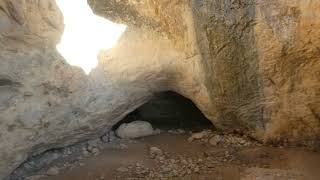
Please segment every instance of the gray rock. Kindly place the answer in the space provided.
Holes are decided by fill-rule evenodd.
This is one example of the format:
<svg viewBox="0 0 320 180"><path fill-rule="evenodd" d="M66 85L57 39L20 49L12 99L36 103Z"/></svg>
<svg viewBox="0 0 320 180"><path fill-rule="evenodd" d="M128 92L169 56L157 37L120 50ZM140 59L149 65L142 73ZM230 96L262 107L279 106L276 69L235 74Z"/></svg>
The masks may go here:
<svg viewBox="0 0 320 180"><path fill-rule="evenodd" d="M35 176L30 176L25 178L25 180L38 180L43 179L47 177L46 175L33 175Z"/></svg>
<svg viewBox="0 0 320 180"><path fill-rule="evenodd" d="M129 170L129 169L125 167L119 167L117 170L117 171L122 173L130 171Z"/></svg>
<svg viewBox="0 0 320 180"><path fill-rule="evenodd" d="M99 155L100 154L100 150L97 148L93 148L91 152L95 155Z"/></svg>
<svg viewBox="0 0 320 180"><path fill-rule="evenodd" d="M154 130L152 126L149 122L143 121L133 121L135 122L121 124L117 130L116 131L117 136L118 136L125 139L136 138L153 135L154 134Z"/></svg>
<svg viewBox="0 0 320 180"><path fill-rule="evenodd" d="M191 142L195 140L200 140L209 136L211 132L210 130L203 130L203 131L195 133L192 134L188 139L189 142Z"/></svg>
<svg viewBox="0 0 320 180"><path fill-rule="evenodd" d="M104 135L101 137L101 140L106 143L111 142L112 142L118 139L115 135L114 131L110 131L108 132Z"/></svg>
<svg viewBox="0 0 320 180"><path fill-rule="evenodd" d="M164 152L160 149L156 147L150 147L149 152L151 156L158 155L162 155L163 153Z"/></svg>
<svg viewBox="0 0 320 180"><path fill-rule="evenodd" d="M46 174L50 176L58 175L59 173L59 168L58 168L54 166L55 167L51 167L47 170Z"/></svg>

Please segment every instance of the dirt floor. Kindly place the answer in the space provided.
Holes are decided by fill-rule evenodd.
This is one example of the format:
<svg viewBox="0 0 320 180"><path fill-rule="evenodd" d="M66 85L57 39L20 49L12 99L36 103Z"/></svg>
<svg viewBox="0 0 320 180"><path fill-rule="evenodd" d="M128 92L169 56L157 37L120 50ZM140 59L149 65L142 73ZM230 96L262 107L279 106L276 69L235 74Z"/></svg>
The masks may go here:
<svg viewBox="0 0 320 180"><path fill-rule="evenodd" d="M57 168L46 169L46 174L42 175L34 175L24 179L57 180L123 180L147 179L190 180L259 180L320 180L320 153L298 148L287 148L262 146L261 144L240 139L233 140L233 136L218 136L220 141L215 141L207 135L197 134L190 138L191 134L187 133L171 133L165 132L158 135L132 140L117 140L111 143L105 143L102 148L97 149L91 148L91 153L84 156L78 154L74 151L70 152L66 152L63 158L59 158L49 165ZM228 142L221 140L229 138Z"/></svg>

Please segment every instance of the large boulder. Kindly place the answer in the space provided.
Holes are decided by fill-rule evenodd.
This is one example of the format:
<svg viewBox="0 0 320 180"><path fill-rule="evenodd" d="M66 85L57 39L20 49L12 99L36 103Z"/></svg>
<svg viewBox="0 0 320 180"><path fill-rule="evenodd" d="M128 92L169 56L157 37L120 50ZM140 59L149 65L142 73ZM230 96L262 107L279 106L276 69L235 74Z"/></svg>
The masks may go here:
<svg viewBox="0 0 320 180"><path fill-rule="evenodd" d="M192 0L165 0L161 1L139 0L89 0L89 4L96 13L116 22L126 23L129 27L115 48L107 53L101 53L99 65L90 75L86 75L82 70L68 65L55 49L55 45L59 42L63 29L62 15L54 0L0 0L0 164L0 179L4 179L28 157L52 148L61 147L102 135L127 114L148 101L156 92L167 91L174 91L192 100L215 126L224 130L238 130L262 141L288 141L296 144L317 141L320 135L320 61L320 38L320 2L316 0L295 0L291 1L279 0Z"/></svg>
<svg viewBox="0 0 320 180"><path fill-rule="evenodd" d="M121 138L126 139L130 139L143 137L148 136L155 134L155 132L152 126L149 122L143 121L141 121L137 120L139 121L135 121L128 123L124 123L119 126L116 131L116 135Z"/></svg>

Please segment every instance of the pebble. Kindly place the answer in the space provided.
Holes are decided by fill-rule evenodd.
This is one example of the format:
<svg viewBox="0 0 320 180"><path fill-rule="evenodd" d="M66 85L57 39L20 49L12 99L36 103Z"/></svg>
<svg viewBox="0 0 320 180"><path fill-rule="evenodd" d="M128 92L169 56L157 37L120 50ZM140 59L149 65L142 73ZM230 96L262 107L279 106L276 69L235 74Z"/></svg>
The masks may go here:
<svg viewBox="0 0 320 180"><path fill-rule="evenodd" d="M94 148L90 151L95 155L99 155L100 154L100 150L98 148Z"/></svg>
<svg viewBox="0 0 320 180"><path fill-rule="evenodd" d="M81 167L85 165L85 164L80 162L79 165L80 167L81 165Z"/></svg>
<svg viewBox="0 0 320 180"><path fill-rule="evenodd" d="M88 153L87 149L83 149L82 152L82 153L85 157L89 156L89 151Z"/></svg>
<svg viewBox="0 0 320 180"><path fill-rule="evenodd" d="M129 147L125 144L121 143L120 145L119 143L119 148L122 149L127 149Z"/></svg>
<svg viewBox="0 0 320 180"><path fill-rule="evenodd" d="M221 140L221 139L220 135L217 135L213 136L211 139L210 137L209 144L213 146L217 146L218 144Z"/></svg>
<svg viewBox="0 0 320 180"><path fill-rule="evenodd" d="M150 147L149 152L151 158L156 158L154 157L159 156L163 155L163 151L160 149L156 147Z"/></svg>
<svg viewBox="0 0 320 180"><path fill-rule="evenodd" d="M59 168L58 168L54 166L50 168L49 168L46 173L46 174L51 176L56 175L60 174L59 173Z"/></svg>
<svg viewBox="0 0 320 180"><path fill-rule="evenodd" d="M181 129L179 129L176 131L180 134L185 134L186 133L185 130Z"/></svg>
<svg viewBox="0 0 320 180"><path fill-rule="evenodd" d="M154 130L153 135L157 135L161 134L162 131L161 130L157 128L157 129Z"/></svg>
<svg viewBox="0 0 320 180"><path fill-rule="evenodd" d="M114 131L110 131L106 133L106 134L101 137L101 141L107 143L113 142L117 140L118 139L115 135L115 132Z"/></svg>
<svg viewBox="0 0 320 180"><path fill-rule="evenodd" d="M194 139L200 139L204 137L205 136L205 132L203 130L202 132L194 133L192 134L191 138Z"/></svg>
<svg viewBox="0 0 320 180"><path fill-rule="evenodd" d="M123 172L122 173L130 171L129 170L129 169L125 167L120 167L116 170L119 172Z"/></svg>
<svg viewBox="0 0 320 180"><path fill-rule="evenodd" d="M25 180L38 180L43 179L47 177L46 175L33 175L35 176L30 176L25 178Z"/></svg>

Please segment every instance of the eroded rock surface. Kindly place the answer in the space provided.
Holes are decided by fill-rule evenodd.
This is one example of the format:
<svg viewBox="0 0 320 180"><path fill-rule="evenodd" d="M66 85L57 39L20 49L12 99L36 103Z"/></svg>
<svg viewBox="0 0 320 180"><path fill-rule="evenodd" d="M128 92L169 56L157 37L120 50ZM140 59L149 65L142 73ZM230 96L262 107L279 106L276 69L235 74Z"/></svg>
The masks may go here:
<svg viewBox="0 0 320 180"><path fill-rule="evenodd" d="M159 32L159 36L169 37L177 51L184 55L178 63L190 62L183 71L173 70L179 72L188 71L187 75L180 76L180 80L187 83L173 84L169 87L193 100L206 116L213 121L215 126L221 129L245 132L258 139L267 142L287 141L291 143L306 144L319 142L320 129L319 112L319 93L320 89L319 72L320 67L319 58L319 28L320 24L318 20L320 4L317 0L306 1L298 0L292 1L238 0L219 1L201 0L186 1L182 0L168 1L138 1L132 0L119 3L115 0L107 1L103 0L88 2L96 13L105 17L137 27L146 32ZM194 91L185 88L187 84L191 84ZM201 84L201 86L195 86L195 82ZM124 16L123 11L130 12ZM190 79L190 73L195 77Z"/></svg>
<svg viewBox="0 0 320 180"><path fill-rule="evenodd" d="M297 144L319 143L320 131L320 48L320 2L316 0L296 0L292 1L280 0L195 0L191 1L181 0L148 1L144 0L89 0L90 5L96 13L112 20L130 25L116 47L106 54L101 52L99 65L88 77L80 70L67 64L55 49L63 30L62 14L58 9L54 0L0 0L0 179L4 179L29 156L49 149L63 146L102 135L127 114L149 100L155 92L172 90L191 99L215 126L226 131L236 130L266 142L273 141L286 141Z"/></svg>

